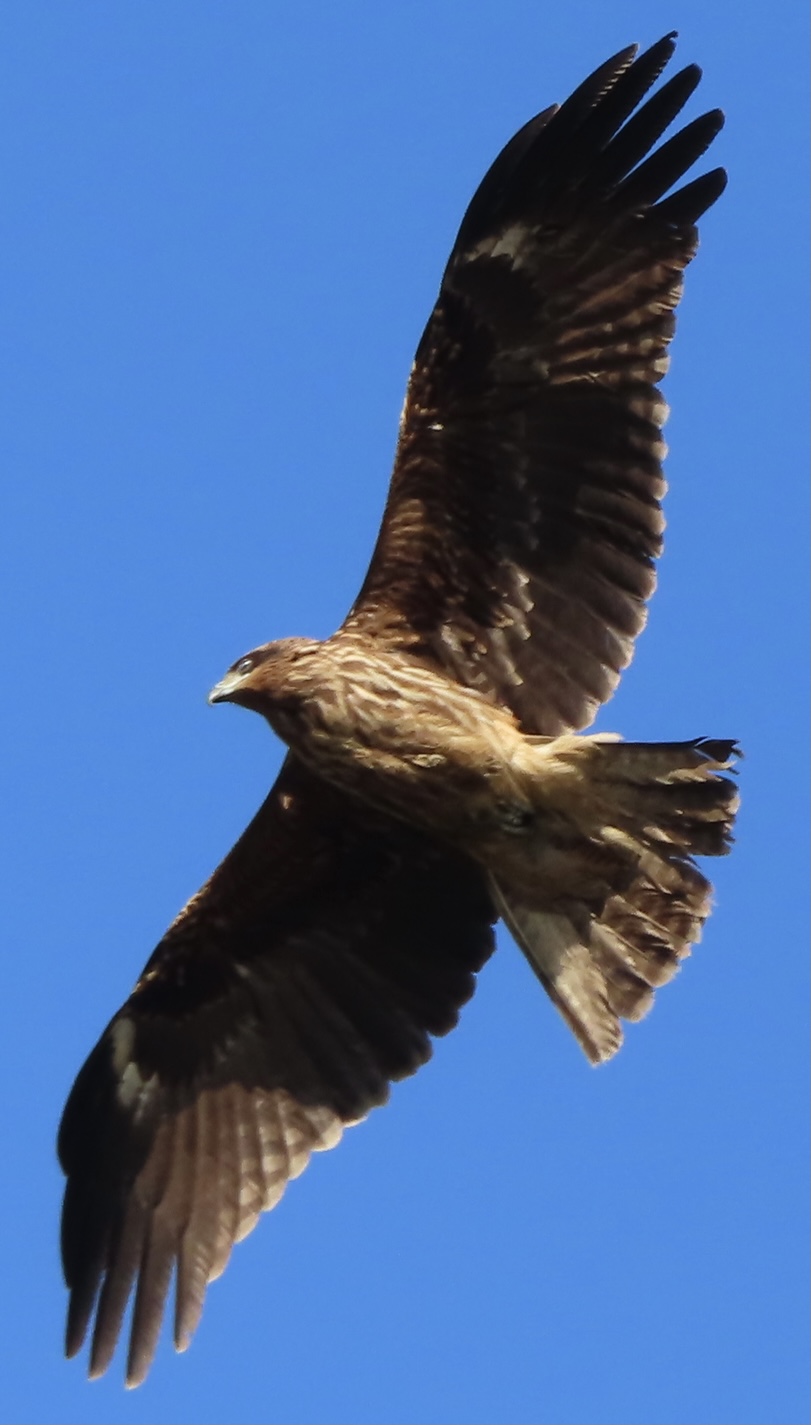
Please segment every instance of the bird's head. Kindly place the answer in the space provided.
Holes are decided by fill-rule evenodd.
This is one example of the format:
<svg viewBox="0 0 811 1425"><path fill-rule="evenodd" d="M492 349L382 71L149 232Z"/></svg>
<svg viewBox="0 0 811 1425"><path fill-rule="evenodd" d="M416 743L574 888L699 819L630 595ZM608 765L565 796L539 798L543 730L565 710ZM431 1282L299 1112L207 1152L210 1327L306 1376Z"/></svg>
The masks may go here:
<svg viewBox="0 0 811 1425"><path fill-rule="evenodd" d="M294 689L301 680L302 663L318 651L320 644L314 640L303 638L288 638L266 644L255 649L238 659L209 693L208 700L210 704L231 702L265 714L272 705Z"/></svg>

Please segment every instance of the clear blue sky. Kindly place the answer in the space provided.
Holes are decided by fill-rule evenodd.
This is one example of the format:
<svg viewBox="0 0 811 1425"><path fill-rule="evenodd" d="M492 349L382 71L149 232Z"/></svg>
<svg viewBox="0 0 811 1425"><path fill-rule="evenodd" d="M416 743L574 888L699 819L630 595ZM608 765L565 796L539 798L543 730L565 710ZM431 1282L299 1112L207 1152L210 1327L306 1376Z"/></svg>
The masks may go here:
<svg viewBox="0 0 811 1425"><path fill-rule="evenodd" d="M1 1418L14 1422L377 1422L381 1425L794 1425L805 1417L805 764L806 91L804 6L613 0L273 4L271 0L17 1L0 14L0 190L2 194L2 479L4 883L3 1090ZM384 499L405 378L461 214L491 157L518 126L631 39L647 43L676 26L682 60L705 66L700 102L729 116L713 158L729 165L730 189L704 222L702 252L690 272L670 378L669 539L649 628L601 727L643 739L738 735L746 749L739 845L717 871L717 910L701 947L610 1067L591 1071L505 936L456 1032L437 1046L434 1062L297 1181L212 1288L192 1351L177 1359L165 1339L149 1383L134 1395L122 1392L120 1359L99 1385L60 1359L64 1298L56 1250L61 1185L52 1139L74 1073L176 910L224 854L266 793L282 750L255 716L206 706L205 693L234 658L258 642L293 632L324 636L340 622L364 571Z"/></svg>

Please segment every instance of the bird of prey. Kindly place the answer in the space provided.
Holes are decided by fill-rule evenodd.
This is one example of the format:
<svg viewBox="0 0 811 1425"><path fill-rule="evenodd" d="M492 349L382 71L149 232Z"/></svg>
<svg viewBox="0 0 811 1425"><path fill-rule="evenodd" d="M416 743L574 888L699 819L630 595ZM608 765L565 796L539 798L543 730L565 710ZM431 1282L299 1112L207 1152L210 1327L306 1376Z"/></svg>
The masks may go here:
<svg viewBox="0 0 811 1425"><path fill-rule="evenodd" d="M91 1376L107 1369L135 1286L127 1382L142 1382L153 1356L170 1279L176 1274L175 1345L189 1345L209 1282L314 1151L329 1148L431 1055L431 1038L450 1031L494 945L494 922L502 918L591 1062L607 1060L622 1043L621 1020L638 1020L697 939L710 906L710 886L692 858L726 852L738 796L728 772L738 750L730 739L632 745L609 735L581 735L615 687L644 623L662 542L663 377L684 270L697 249L696 223L726 186L721 168L676 186L721 130L723 114L709 111L657 145L701 78L692 64L649 94L675 50L671 34L642 54L628 47L602 65L560 106L547 107L515 135L488 171L465 214L411 371L383 523L362 589L340 629L326 641L286 637L240 657L210 695L260 712L290 750L274 788L235 847L171 925L77 1077L60 1124L59 1155L67 1177L61 1246L70 1299L66 1352L78 1352L92 1317Z"/></svg>

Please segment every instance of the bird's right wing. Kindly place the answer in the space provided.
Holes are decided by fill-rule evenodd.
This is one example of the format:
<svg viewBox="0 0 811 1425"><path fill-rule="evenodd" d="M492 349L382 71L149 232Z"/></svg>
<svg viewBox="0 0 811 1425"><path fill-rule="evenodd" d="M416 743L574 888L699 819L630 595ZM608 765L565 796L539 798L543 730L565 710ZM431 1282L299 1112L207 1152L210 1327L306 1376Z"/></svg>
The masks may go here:
<svg viewBox="0 0 811 1425"><path fill-rule="evenodd" d="M76 1080L63 1116L58 1151L68 1180L63 1213L63 1262L70 1295L67 1354L78 1352L95 1310L90 1373L98 1376L109 1366L133 1283L136 1287L127 1382L141 1382L152 1360L172 1271L177 1269L175 1343L185 1349L199 1320L207 1283L223 1271L234 1242L245 1236L317 1150L334 1146L344 1129L386 1099L389 1082L413 1073L430 1055L430 1036L447 1033L474 987L474 975L491 953L494 914L480 874L472 865L408 830L351 802L288 759L273 790L246 832L201 892L190 901L156 949L131 996L109 1025Z"/></svg>

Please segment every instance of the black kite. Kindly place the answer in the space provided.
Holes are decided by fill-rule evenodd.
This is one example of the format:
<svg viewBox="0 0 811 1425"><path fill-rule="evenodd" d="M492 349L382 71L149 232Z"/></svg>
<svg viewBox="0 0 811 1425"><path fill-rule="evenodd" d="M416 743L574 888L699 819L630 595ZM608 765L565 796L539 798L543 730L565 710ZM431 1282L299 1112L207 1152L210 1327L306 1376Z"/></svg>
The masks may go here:
<svg viewBox="0 0 811 1425"><path fill-rule="evenodd" d="M631 47L605 63L562 105L541 112L512 139L485 177L464 218L411 373L389 496L373 559L355 606L332 639L273 642L239 660L211 695L259 710L291 749L274 789L236 846L170 928L79 1074L63 1116L58 1149L68 1179L63 1216L64 1271L71 1292L66 1350L76 1353L95 1311L90 1374L108 1368L132 1285L137 1284L127 1379L136 1385L149 1369L172 1272L177 1271L175 1342L184 1350L197 1326L207 1284L225 1268L231 1250L319 1149L327 1148L430 1056L430 1037L451 1030L493 945L493 923L501 915L592 1062L608 1058L621 1044L620 1018L637 1020L698 938L711 888L691 858L726 851L737 798L726 771L736 750L729 740L645 745L579 735L614 689L644 622L662 538L663 377L684 270L697 249L696 221L724 190L720 168L671 191L718 134L723 115L711 111L654 148L697 85L701 71L689 65L639 107L675 49L670 35L639 57Z"/></svg>

